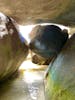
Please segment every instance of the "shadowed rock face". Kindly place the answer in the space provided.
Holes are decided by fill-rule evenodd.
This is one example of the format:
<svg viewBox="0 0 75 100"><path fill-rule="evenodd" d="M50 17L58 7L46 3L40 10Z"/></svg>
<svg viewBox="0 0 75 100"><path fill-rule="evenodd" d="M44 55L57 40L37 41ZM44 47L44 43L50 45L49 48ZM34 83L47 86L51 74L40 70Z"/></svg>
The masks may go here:
<svg viewBox="0 0 75 100"><path fill-rule="evenodd" d="M75 3L75 0L65 0L67 1L63 0L0 0L0 11L4 13L9 16L13 17L18 23L22 24L34 22L48 21L53 22L59 23L67 25L75 25L75 5L74 7Z"/></svg>
<svg viewBox="0 0 75 100"><path fill-rule="evenodd" d="M52 58L58 54L59 53L66 42L68 38L68 33L63 31L64 30L61 30L58 26L54 25L49 25L43 26L39 25L39 26L34 27L30 34L31 37L32 35L32 38L29 45L30 49L34 52L42 57L46 58L44 59Z"/></svg>

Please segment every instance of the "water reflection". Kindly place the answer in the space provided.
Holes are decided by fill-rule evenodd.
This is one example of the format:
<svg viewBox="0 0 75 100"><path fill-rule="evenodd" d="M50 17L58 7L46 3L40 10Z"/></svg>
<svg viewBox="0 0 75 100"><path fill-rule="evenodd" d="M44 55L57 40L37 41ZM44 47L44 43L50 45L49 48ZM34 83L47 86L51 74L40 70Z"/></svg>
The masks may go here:
<svg viewBox="0 0 75 100"><path fill-rule="evenodd" d="M35 68L33 67L34 65L32 62L31 64L31 60L28 60L30 63L30 65L26 65L28 64L26 63L25 62L27 62L27 60L24 62L24 64L25 65L22 64L19 70L19 73L16 77L15 73L14 76L13 74L14 78L11 77L9 80L2 84L0 84L0 100L15 100L16 97L16 100L45 100L44 93L44 82L43 78L44 74L44 70L39 70L40 71L34 70L29 69L29 70L25 67L24 66L30 66L30 67L32 66L32 68L36 69L37 68L39 69L40 67L39 65L39 68L37 67L36 63L35 65ZM27 69L24 69L25 68ZM22 66L23 65L23 67Z"/></svg>
<svg viewBox="0 0 75 100"><path fill-rule="evenodd" d="M27 83L27 87L29 94L28 100L42 100L43 97L43 100L45 99L44 94L44 70L45 70L47 66L45 65L46 66L40 65L38 65L31 62L31 55L29 54L26 61L24 61L21 65L19 70L22 72L22 79L25 83L26 85Z"/></svg>
<svg viewBox="0 0 75 100"><path fill-rule="evenodd" d="M41 72L37 72L25 71L24 74L24 78L23 79L26 84L27 82L27 86L29 93L29 95L31 99L29 100L42 100L41 98L43 97L43 99L44 100L44 85L43 76L44 72L43 71Z"/></svg>

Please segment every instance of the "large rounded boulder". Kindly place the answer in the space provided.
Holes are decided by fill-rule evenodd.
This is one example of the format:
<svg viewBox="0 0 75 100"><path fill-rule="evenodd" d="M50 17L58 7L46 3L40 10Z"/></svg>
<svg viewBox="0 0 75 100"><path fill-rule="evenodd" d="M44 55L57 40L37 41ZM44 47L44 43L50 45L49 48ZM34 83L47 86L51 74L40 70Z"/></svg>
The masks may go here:
<svg viewBox="0 0 75 100"><path fill-rule="evenodd" d="M48 25L44 26L38 25L39 26L35 26L31 32L30 34L31 40L31 41L29 45L30 49L35 53L39 55L44 58L51 58L58 54L66 42L68 38L68 34L67 31L65 31L61 30L58 26L54 25Z"/></svg>
<svg viewBox="0 0 75 100"><path fill-rule="evenodd" d="M21 35L20 37L19 32L16 26L15 21L8 17L3 14L0 13L0 81L4 80L5 79L15 72L19 67L20 65L25 59L28 53L28 46L27 48L26 43L23 42L25 41L21 41Z"/></svg>
<svg viewBox="0 0 75 100"><path fill-rule="evenodd" d="M75 34L73 34L69 40L68 40L63 49L59 55L57 57L49 66L49 71L46 84L46 100L75 100Z"/></svg>

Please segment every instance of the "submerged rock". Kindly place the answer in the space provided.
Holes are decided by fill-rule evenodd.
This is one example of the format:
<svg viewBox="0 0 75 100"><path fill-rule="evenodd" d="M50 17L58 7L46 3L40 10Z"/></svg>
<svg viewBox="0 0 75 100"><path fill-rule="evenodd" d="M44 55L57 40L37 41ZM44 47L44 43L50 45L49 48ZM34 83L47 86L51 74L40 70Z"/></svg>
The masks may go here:
<svg viewBox="0 0 75 100"><path fill-rule="evenodd" d="M46 100L75 100L75 34L73 34L69 40L68 40L60 54L58 55L54 62L52 62L49 66L49 71L47 79L46 88Z"/></svg>
<svg viewBox="0 0 75 100"><path fill-rule="evenodd" d="M5 79L15 72L19 67L20 65L25 59L28 53L28 47L25 45L27 44L23 42L25 41L21 41L19 33L17 28L16 25L15 21L8 17L3 14L0 13L0 81L4 80Z"/></svg>

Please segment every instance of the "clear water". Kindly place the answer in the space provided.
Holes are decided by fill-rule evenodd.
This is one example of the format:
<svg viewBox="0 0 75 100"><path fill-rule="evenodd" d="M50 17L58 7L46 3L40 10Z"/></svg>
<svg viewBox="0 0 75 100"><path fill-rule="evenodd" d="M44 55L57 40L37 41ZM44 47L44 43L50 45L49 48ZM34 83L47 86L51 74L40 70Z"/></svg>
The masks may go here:
<svg viewBox="0 0 75 100"><path fill-rule="evenodd" d="M43 77L44 75L44 71L29 71L25 70L27 71L22 70L21 72L21 69L19 74L16 78L12 78L10 79L6 82L2 84L0 84L0 100L45 100L44 89L44 82Z"/></svg>

